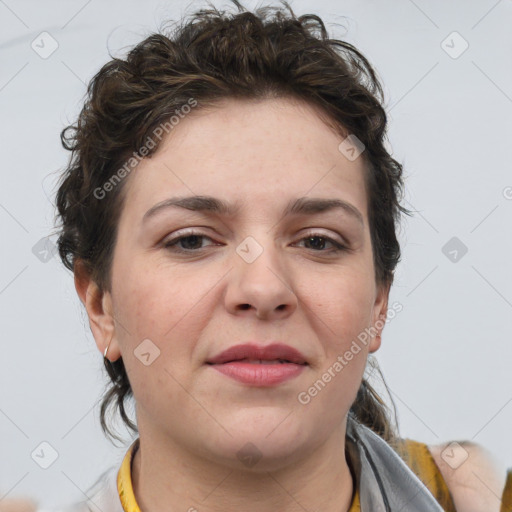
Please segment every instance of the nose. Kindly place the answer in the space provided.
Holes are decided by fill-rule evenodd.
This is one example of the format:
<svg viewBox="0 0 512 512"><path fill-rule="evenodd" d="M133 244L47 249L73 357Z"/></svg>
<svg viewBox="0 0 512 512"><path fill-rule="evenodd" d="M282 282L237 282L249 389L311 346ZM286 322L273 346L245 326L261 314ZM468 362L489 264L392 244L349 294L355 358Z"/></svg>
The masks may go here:
<svg viewBox="0 0 512 512"><path fill-rule="evenodd" d="M293 289L293 278L291 270L281 263L276 248L272 248L270 243L262 247L262 252L252 261L243 257L243 253L233 252L233 268L228 274L228 283L225 298L226 307L231 314L253 316L262 320L283 319L291 315L298 305L298 299Z"/></svg>

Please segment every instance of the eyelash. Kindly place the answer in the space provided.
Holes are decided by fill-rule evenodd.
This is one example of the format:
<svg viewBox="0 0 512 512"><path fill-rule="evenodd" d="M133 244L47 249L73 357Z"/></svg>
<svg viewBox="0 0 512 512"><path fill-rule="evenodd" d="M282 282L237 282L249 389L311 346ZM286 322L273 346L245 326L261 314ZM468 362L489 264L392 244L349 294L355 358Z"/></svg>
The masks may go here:
<svg viewBox="0 0 512 512"><path fill-rule="evenodd" d="M201 247L197 249L184 249L178 248L178 243L182 240L192 237L206 238L212 240L211 238L204 234L196 231L189 231L182 235L164 242L164 248L171 250L177 253L186 254L190 254L201 251L205 247ZM333 239L323 234L312 232L298 241L301 241L312 238L320 238L332 244L334 248L328 251L324 250L317 251L319 250L309 249L315 252L325 252L333 254L336 254L343 251L348 251L347 247Z"/></svg>

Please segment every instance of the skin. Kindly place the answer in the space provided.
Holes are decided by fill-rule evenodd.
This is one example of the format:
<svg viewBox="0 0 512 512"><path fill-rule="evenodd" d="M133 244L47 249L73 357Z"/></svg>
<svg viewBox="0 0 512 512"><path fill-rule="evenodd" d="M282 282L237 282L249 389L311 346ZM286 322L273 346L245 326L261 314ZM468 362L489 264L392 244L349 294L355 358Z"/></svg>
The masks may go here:
<svg viewBox="0 0 512 512"><path fill-rule="evenodd" d="M216 111L201 110L183 119L153 157L142 162L127 179L126 198L114 252L111 291L102 292L77 263L74 283L87 312L98 349L103 353L110 340L109 360L123 359L134 391L141 446L133 462L132 477L136 498L142 510L261 511L348 510L354 485L344 456L346 416L360 384L368 353L380 348L380 336L373 338L309 404L302 405L296 397L326 372L362 331L386 316L389 288L375 284L362 159L350 162L337 150L341 138L323 123L312 106L281 99L254 103L226 101ZM253 388L228 379L203 363L229 346L251 340L265 344L277 339L303 352L309 364L299 377L271 388ZM440 455L445 445L429 447L453 497L458 511L498 511L505 474L479 445L465 444L470 457L459 469L449 468ZM213 195L228 201L243 201L240 209L232 218L170 209L142 224L143 213L169 196ZM340 211L283 218L281 211L290 200L303 196L344 199L361 212L363 224ZM204 233L202 249L186 257L160 243L178 231L192 226ZM344 236L348 251L330 253L331 244L307 247L304 238L313 232L338 240ZM252 264L243 260L235 250L248 235L255 238L264 251ZM147 367L133 353L142 340L150 338L161 354ZM0 512L29 512L37 509L33 501L2 499ZM253 467L242 465L236 454L249 441L262 457Z"/></svg>
<svg viewBox="0 0 512 512"><path fill-rule="evenodd" d="M343 139L324 123L314 107L287 99L269 99L259 102L226 100L216 109L195 111L178 124L152 157L143 161L128 177L112 264L112 290L103 292L77 267L74 284L86 308L98 348L102 353L110 340L109 360L123 359L134 392L141 447L135 458L132 475L136 499L144 512L173 509L210 511L231 510L258 511L349 510L354 486L344 453L346 416L361 382L368 354L380 348L380 336L374 337L306 406L296 396L310 387L346 351L359 334L386 316L389 287L376 284L368 219L362 157L350 162L337 148ZM277 340L301 350L309 364L299 376L271 388L252 387L227 378L204 362L228 347L251 340L264 345ZM204 194L232 202L240 201L240 209L230 217L169 207L143 223L143 214L165 198ZM316 214L283 217L282 211L290 201L303 197L344 199L359 211L363 222L339 209ZM193 228L207 237L179 248L202 247L184 255L162 245L172 237L183 235L183 228ZM250 235L264 250L254 262L248 264L235 250ZM144 339L150 339L161 354L147 367L133 353ZM262 457L252 468L241 463L236 453L250 441ZM305 239L313 233L340 242L348 248L334 254L331 242L318 239L310 246Z"/></svg>
<svg viewBox="0 0 512 512"><path fill-rule="evenodd" d="M36 512L38 506L33 502L26 499L18 498L20 499L4 499L0 501L0 512Z"/></svg>
<svg viewBox="0 0 512 512"><path fill-rule="evenodd" d="M442 455L443 451L450 442L439 445L428 446L430 451L450 491L457 511L470 512L501 512L501 499L505 485L507 472L505 467L496 460L491 453L476 443L459 441L459 445L467 452L468 456L465 462L455 469L445 462Z"/></svg>

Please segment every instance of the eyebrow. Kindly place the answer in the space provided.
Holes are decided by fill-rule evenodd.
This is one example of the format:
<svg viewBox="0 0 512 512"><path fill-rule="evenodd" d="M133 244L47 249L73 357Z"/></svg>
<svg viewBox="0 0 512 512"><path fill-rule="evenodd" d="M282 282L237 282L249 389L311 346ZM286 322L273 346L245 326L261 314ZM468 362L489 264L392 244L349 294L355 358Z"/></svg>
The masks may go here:
<svg viewBox="0 0 512 512"><path fill-rule="evenodd" d="M182 197L170 198L158 203L149 209L143 216L142 222L146 222L149 218L153 217L159 212L168 208L180 208L200 212L207 212L227 216L233 216L240 210L241 204L239 203L232 204L211 196L188 196ZM361 212L353 205L343 200L336 198L314 198L302 197L289 202L283 213L283 216L307 214L317 214L337 209L341 209L348 214L359 221L360 224L364 226L364 221Z"/></svg>

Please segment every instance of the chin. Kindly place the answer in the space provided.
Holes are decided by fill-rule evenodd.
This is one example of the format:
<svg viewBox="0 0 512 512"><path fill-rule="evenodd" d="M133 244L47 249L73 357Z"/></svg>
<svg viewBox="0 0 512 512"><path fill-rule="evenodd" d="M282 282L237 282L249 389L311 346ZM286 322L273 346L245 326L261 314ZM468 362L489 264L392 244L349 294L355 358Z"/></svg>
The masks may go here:
<svg viewBox="0 0 512 512"><path fill-rule="evenodd" d="M254 472L276 471L299 459L317 446L320 442L313 428L308 436L308 429L297 421L297 417L293 413L286 418L290 411L280 411L280 414L256 415L244 415L244 418L239 417L237 422L223 423L231 435L223 431L221 435L214 438L209 434L206 449L209 453L208 458L212 459L234 469L241 470L245 469Z"/></svg>
<svg viewBox="0 0 512 512"><path fill-rule="evenodd" d="M240 440L240 444L235 442L224 449L218 446L212 447L213 452L210 452L210 459L238 472L243 471L254 473L266 473L270 471L275 472L291 465L301 458L303 451L300 444L287 442L283 443L267 442L265 443Z"/></svg>

